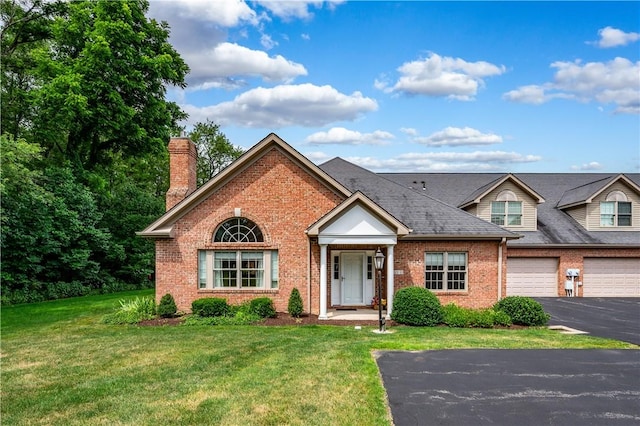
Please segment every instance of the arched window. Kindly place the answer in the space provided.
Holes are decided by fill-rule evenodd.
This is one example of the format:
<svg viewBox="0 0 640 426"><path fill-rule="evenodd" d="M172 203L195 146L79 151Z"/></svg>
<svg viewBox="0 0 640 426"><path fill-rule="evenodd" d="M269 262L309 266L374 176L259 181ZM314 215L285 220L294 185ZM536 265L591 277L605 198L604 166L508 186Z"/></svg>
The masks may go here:
<svg viewBox="0 0 640 426"><path fill-rule="evenodd" d="M237 217L228 220L220 224L216 231L215 230L213 241L216 242L248 243L264 241L263 235L259 227L253 222L247 218Z"/></svg>
<svg viewBox="0 0 640 426"><path fill-rule="evenodd" d="M627 226L632 226L632 207L625 194L621 191L615 190L606 195L606 201L600 203L600 226L604 227Z"/></svg>
<svg viewBox="0 0 640 426"><path fill-rule="evenodd" d="M491 222L498 225L505 226L522 226L522 201L517 201L517 197L515 193L509 190L503 190L497 195L496 200L491 203Z"/></svg>

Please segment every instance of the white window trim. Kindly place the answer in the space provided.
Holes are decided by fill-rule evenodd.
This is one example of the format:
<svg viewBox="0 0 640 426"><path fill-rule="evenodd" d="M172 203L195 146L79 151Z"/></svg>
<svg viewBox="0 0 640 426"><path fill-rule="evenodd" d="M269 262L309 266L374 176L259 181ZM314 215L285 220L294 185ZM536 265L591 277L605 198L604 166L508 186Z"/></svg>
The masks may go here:
<svg viewBox="0 0 640 426"><path fill-rule="evenodd" d="M626 200L626 196L619 191L614 191L624 195L624 201L618 199L618 197L613 197L607 196L607 201L602 201L599 206L600 218L600 227L605 228L630 228L633 224L633 206L631 202ZM629 217L630 221L629 225L620 225L619 222L620 217L619 210L619 203L628 203L630 206L630 213L624 217ZM613 224L603 223L603 217L602 208L603 204L609 204L610 202L614 207L612 217L613 215ZM611 200L610 198L616 198Z"/></svg>
<svg viewBox="0 0 640 426"><path fill-rule="evenodd" d="M424 253L424 287L436 293L467 293L469 285L469 256L467 251L428 251ZM427 254L443 254L443 289L431 289L427 287L426 273L427 261ZM464 285L464 289L448 289L448 275L449 271L448 266L448 258L449 254L465 254Z"/></svg>
<svg viewBox="0 0 640 426"><path fill-rule="evenodd" d="M490 221L495 224L499 226L513 228L524 227L524 212L523 214L524 207L522 201L512 200L501 200L497 199L492 201L490 205ZM520 217L520 224L509 224L509 204L519 204L520 208L519 219ZM494 213L493 206L494 202L504 203L504 213L499 213L501 214ZM504 224L498 224L493 221L494 216L498 216L498 215L502 217ZM511 216L515 216L512 213Z"/></svg>
<svg viewBox="0 0 640 426"><path fill-rule="evenodd" d="M198 253L198 277L197 282L198 290L231 291L279 290L279 255L277 250L241 250L221 249L219 250L200 250ZM214 254L218 252L236 253L236 269L237 273L236 280L236 286L230 287L214 287ZM262 253L263 257L262 280L262 286L258 287L242 287L242 253ZM202 252L206 253L206 280L205 287L201 286L200 274L201 270L200 255ZM277 257L275 268L272 262L273 256ZM272 286L275 281L276 287Z"/></svg>

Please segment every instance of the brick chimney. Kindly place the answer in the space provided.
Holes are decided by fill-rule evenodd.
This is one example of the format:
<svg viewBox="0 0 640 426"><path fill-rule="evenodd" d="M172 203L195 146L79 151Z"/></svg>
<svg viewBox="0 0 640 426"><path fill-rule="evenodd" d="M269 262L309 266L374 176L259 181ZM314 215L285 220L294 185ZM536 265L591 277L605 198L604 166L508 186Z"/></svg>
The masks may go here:
<svg viewBox="0 0 640 426"><path fill-rule="evenodd" d="M170 159L170 186L166 194L166 209L167 211L195 191L197 183L196 178L197 153L195 144L188 137L173 137L170 141L168 147Z"/></svg>

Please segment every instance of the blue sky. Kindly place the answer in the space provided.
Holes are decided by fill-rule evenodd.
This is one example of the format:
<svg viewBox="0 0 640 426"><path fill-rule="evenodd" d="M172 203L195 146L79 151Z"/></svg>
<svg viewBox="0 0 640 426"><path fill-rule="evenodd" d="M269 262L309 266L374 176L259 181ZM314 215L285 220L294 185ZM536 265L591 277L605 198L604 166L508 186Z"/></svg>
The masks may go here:
<svg viewBox="0 0 640 426"><path fill-rule="evenodd" d="M213 120L233 144L247 149L273 131L317 164L338 156L374 171L401 172L602 172L621 173L640 172L640 2L534 2L310 1L231 1L151 0L150 17L169 22L172 43L191 68L187 90L170 89L167 95L191 115L185 125Z"/></svg>

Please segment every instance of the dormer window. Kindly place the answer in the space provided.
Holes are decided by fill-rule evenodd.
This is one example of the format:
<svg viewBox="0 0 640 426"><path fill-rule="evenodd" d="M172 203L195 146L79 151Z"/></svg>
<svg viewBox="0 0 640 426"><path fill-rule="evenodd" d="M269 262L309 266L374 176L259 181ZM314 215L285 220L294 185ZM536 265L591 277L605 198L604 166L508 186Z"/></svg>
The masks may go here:
<svg viewBox="0 0 640 426"><path fill-rule="evenodd" d="M504 190L498 194L495 201L491 202L491 222L497 225L504 226L522 226L522 202L517 200L516 194L509 190Z"/></svg>
<svg viewBox="0 0 640 426"><path fill-rule="evenodd" d="M608 194L605 201L600 203L600 226L605 227L616 227L631 226L632 222L632 213L631 202L628 201L626 195L621 191L613 191Z"/></svg>

